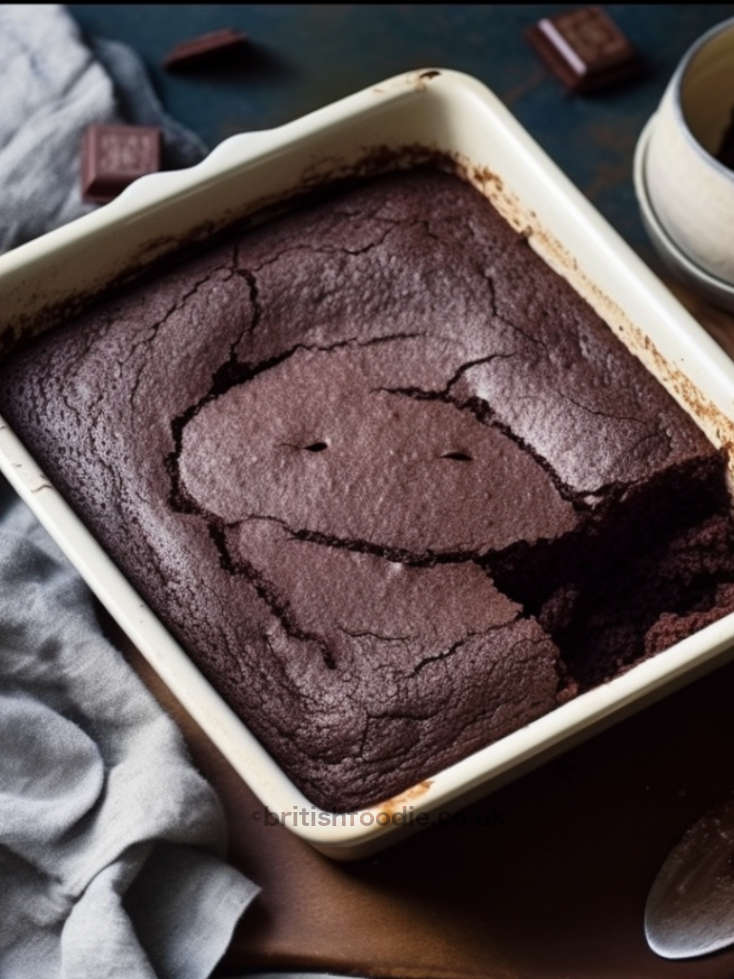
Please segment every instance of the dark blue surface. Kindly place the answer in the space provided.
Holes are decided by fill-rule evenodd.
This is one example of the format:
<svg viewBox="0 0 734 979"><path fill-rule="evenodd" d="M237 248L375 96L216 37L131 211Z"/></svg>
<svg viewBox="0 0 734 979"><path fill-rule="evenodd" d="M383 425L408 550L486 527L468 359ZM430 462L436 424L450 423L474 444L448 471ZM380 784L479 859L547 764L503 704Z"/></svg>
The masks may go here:
<svg viewBox="0 0 734 979"><path fill-rule="evenodd" d="M528 24L570 5L73 5L69 8L85 30L129 43L144 57L167 109L197 132L212 146L234 132L272 127L399 72L425 66L456 68L478 77L498 94L541 145L643 257L655 263L639 220L631 179L632 158L637 137L658 102L668 80L685 49L711 25L734 15L734 5L607 5L607 9L649 62L647 76L618 90L583 97L566 95L561 85L544 69L522 35ZM167 74L159 65L167 50L181 40L226 25L244 30L255 45L236 67L186 75Z"/></svg>

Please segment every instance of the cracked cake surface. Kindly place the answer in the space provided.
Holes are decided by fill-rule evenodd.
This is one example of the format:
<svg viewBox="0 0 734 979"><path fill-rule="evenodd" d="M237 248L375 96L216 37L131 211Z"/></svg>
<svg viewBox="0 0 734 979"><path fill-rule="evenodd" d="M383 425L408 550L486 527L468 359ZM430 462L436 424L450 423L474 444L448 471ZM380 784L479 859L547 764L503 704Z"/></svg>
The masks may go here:
<svg viewBox="0 0 734 979"><path fill-rule="evenodd" d="M311 800L329 810L353 809L391 796L725 613L734 605L734 566L723 456L567 283L544 264L478 192L452 175L417 169L338 189L260 227L233 232L201 252L102 299L84 314L35 340L0 367L0 408L77 511L209 678Z"/></svg>

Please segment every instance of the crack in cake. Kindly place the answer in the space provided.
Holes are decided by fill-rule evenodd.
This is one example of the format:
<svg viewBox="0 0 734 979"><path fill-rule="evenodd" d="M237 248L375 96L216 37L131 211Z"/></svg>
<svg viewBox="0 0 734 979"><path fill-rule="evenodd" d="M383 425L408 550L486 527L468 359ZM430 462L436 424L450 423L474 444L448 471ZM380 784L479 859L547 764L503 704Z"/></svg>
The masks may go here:
<svg viewBox="0 0 734 979"><path fill-rule="evenodd" d="M547 266L474 188L447 173L419 168L339 187L262 226L238 231L114 294L15 353L0 367L0 409L78 513L214 685L310 799L330 811L352 810L391 796L734 609L734 547L723 456L569 284Z"/></svg>

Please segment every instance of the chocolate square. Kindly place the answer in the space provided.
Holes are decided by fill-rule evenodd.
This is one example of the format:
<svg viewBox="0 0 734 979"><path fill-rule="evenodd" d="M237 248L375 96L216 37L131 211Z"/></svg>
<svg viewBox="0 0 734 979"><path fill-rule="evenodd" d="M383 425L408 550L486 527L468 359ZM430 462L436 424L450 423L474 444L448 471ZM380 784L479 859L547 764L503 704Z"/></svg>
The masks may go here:
<svg viewBox="0 0 734 979"><path fill-rule="evenodd" d="M163 66L169 70L180 70L218 62L233 55L237 51L247 42L247 36L243 33L232 28L222 28L179 43L168 53L163 62Z"/></svg>
<svg viewBox="0 0 734 979"><path fill-rule="evenodd" d="M528 39L542 59L569 90L580 92L592 91L619 83L639 73L641 68L641 62L633 46L611 18L600 7L586 7L565 12L549 18L543 18L527 32Z"/></svg>
<svg viewBox="0 0 734 979"><path fill-rule="evenodd" d="M160 131L157 127L94 124L87 127L84 133L82 151L82 195L84 200L96 203L105 203L111 200L138 177L160 170Z"/></svg>

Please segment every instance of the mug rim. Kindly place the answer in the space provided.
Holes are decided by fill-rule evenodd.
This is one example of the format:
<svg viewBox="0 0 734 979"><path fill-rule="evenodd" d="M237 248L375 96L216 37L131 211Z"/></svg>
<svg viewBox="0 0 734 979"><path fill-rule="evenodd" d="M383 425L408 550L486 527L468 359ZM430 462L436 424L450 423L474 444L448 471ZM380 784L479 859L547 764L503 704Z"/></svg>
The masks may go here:
<svg viewBox="0 0 734 979"><path fill-rule="evenodd" d="M687 50L682 57L671 80L671 88L674 113L688 140L696 151L726 179L734 182L734 171L715 157L701 144L692 131L683 113L681 92L684 77L693 59L713 38L730 29L734 31L734 16L714 25L698 38ZM731 109L734 113L734 101Z"/></svg>
<svg viewBox="0 0 734 979"><path fill-rule="evenodd" d="M679 273L685 273L708 300L714 302L708 291L715 293L720 302L723 296L726 301L733 304L730 308L734 309L734 281L727 280L718 274L710 271L684 249L666 228L653 203L648 184L646 168L649 145L653 130L658 118L658 113L654 113L648 121L638 139L635 150L633 166L633 179L637 201L650 239L660 253L659 245L665 248L668 259L674 261ZM652 225L653 235L647 224Z"/></svg>

